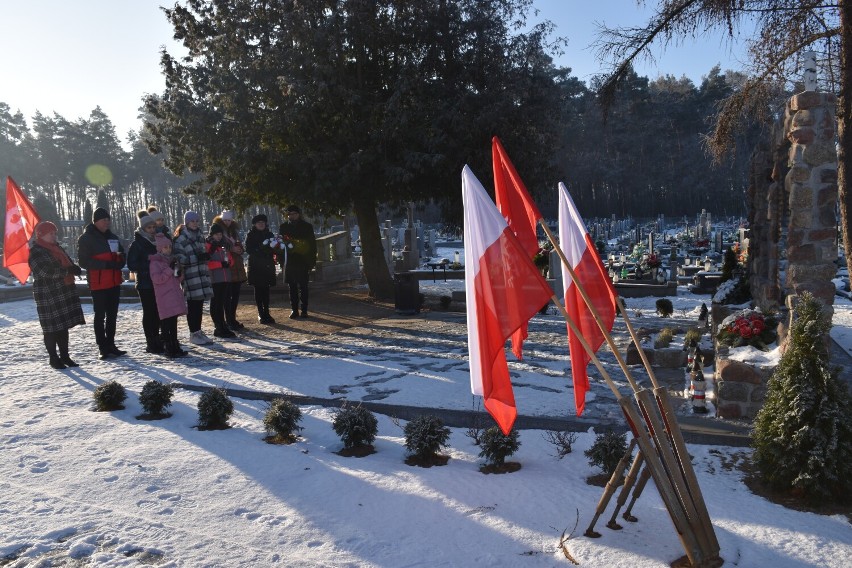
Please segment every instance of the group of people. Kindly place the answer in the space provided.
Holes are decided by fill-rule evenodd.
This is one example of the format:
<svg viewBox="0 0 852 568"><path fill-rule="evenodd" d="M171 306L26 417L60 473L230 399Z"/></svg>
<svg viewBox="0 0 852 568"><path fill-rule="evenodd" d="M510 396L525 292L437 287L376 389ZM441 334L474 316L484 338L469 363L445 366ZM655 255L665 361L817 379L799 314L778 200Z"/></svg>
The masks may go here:
<svg viewBox="0 0 852 568"><path fill-rule="evenodd" d="M201 230L201 216L191 210L185 213L184 222L171 234L162 215L154 205L138 212L138 227L126 254L120 238L111 232L111 217L106 209L98 208L78 241L78 263L74 262L57 243L57 226L48 221L37 224L30 245L29 263L33 277L33 293L51 367L58 369L79 366L69 355L69 329L85 322L75 280L85 269L93 307L93 326L101 360L126 355L114 342L124 265L135 275L135 286L142 306L142 325L146 342L145 352L175 357L187 355L178 340L177 319L186 315L190 344L203 345L213 342L202 330L203 305L207 300L216 338L233 338L246 327L236 317L242 283L253 285L259 323L275 324L270 312L270 288L277 283L277 266L282 266L292 308L290 318L308 318L309 276L316 263L317 251L313 226L302 218L299 206L287 207L288 220L281 224L278 236L269 231L267 215L257 214L251 221L252 226L243 243L234 211L226 210L214 218L206 234Z"/></svg>

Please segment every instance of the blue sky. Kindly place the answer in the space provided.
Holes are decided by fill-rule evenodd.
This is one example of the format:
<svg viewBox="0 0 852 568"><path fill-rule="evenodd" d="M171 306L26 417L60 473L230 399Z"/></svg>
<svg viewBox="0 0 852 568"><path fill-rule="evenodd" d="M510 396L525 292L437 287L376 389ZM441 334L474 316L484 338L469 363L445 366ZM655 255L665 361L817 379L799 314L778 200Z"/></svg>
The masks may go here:
<svg viewBox="0 0 852 568"><path fill-rule="evenodd" d="M28 0L2 3L0 10L2 56L0 60L0 100L23 112L29 123L36 109L49 116L55 111L71 121L88 115L99 104L114 123L122 142L128 130L138 128L138 108L145 93L160 92L164 83L159 68L159 50L164 44L173 50L172 30L158 6L174 4L163 0ZM557 35L569 38L567 50L557 63L572 68L574 75L587 82L594 75L603 71L589 48L597 29L594 22L604 22L608 25L639 25L645 21L650 10L641 8L632 0L534 0L540 17L552 20L557 26ZM718 35L671 47L663 54L656 48L657 64L637 67L638 73L651 77L668 74L678 77L685 75L697 83L717 62L723 69L740 69L741 50L732 54L721 42Z"/></svg>

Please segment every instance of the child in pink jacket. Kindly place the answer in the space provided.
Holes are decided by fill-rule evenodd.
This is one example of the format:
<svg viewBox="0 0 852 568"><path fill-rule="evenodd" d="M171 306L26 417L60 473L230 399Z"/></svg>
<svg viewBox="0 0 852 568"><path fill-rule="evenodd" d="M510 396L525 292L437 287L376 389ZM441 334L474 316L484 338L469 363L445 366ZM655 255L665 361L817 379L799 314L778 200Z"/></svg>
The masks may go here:
<svg viewBox="0 0 852 568"><path fill-rule="evenodd" d="M158 253L150 256L150 274L154 289L164 342L165 354L171 358L184 356L188 353L182 349L177 338L177 316L187 315L187 306L184 293L181 287L183 276L182 269L176 258L171 255L172 243L164 234L156 234L155 241Z"/></svg>

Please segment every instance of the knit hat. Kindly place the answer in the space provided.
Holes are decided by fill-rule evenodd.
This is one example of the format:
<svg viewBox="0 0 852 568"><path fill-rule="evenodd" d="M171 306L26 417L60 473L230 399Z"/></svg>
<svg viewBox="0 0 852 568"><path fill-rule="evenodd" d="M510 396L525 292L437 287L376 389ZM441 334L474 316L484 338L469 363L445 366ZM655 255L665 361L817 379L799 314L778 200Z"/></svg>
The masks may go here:
<svg viewBox="0 0 852 568"><path fill-rule="evenodd" d="M158 251L172 245L171 241L168 237L161 233L157 233L155 237L155 244Z"/></svg>
<svg viewBox="0 0 852 568"><path fill-rule="evenodd" d="M42 221L37 224L35 228L35 233L37 238L42 238L50 233L57 233L58 229L56 225L49 221Z"/></svg>
<svg viewBox="0 0 852 568"><path fill-rule="evenodd" d="M199 214L193 211L187 211L185 214L184 219L184 223L188 223L192 221L199 221L200 223L201 218Z"/></svg>
<svg viewBox="0 0 852 568"><path fill-rule="evenodd" d="M299 207L295 205L291 205L287 207L286 211L289 212L294 212L300 214L301 214L301 211Z"/></svg>
<svg viewBox="0 0 852 568"><path fill-rule="evenodd" d="M222 226L216 223L215 223L211 225L209 232L209 236L213 236L214 234L223 233L224 233Z"/></svg>
<svg viewBox="0 0 852 568"><path fill-rule="evenodd" d="M224 220L234 220L235 216L234 211L230 210L223 210L221 214L221 218Z"/></svg>
<svg viewBox="0 0 852 568"><path fill-rule="evenodd" d="M99 207L93 213L92 222L94 223L100 220L105 219L109 219L111 218L107 210L103 208Z"/></svg>
<svg viewBox="0 0 852 568"><path fill-rule="evenodd" d="M263 214L259 214L255 216L254 216L251 221L252 225L254 225L261 221L267 224L268 220L267 215Z"/></svg>
<svg viewBox="0 0 852 568"><path fill-rule="evenodd" d="M149 211L148 215L155 223L159 220L160 220L164 219L164 215L158 211L155 210L150 212Z"/></svg>
<svg viewBox="0 0 852 568"><path fill-rule="evenodd" d="M151 217L147 215L140 217L139 222L139 228L143 230L147 226L154 225L156 224L155 220Z"/></svg>

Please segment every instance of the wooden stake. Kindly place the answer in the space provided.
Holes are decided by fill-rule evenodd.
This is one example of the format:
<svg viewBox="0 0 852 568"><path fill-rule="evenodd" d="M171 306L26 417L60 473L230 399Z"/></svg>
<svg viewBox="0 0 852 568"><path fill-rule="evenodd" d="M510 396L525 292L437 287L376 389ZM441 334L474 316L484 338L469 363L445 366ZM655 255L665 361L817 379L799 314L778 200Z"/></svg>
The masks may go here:
<svg viewBox="0 0 852 568"><path fill-rule="evenodd" d="M632 515L632 509L638 499L641 495L647 483L651 476L649 468L646 466L643 470L636 485L633 490L631 501L622 516L622 518L629 522L637 522L638 518Z"/></svg>
<svg viewBox="0 0 852 568"><path fill-rule="evenodd" d="M606 526L613 530L621 530L623 527L617 524L616 519L619 512L624 505L631 491L637 480L644 458L641 452L638 452L625 479L624 484L619 494L615 508L609 521Z"/></svg>
<svg viewBox="0 0 852 568"><path fill-rule="evenodd" d="M595 514L591 522L584 535L593 538L598 538L602 535L594 530L594 526L605 510L612 496L616 490L622 479L628 460L632 457L632 453L636 445L635 436L630 442L628 449L617 465L615 470L608 481L598 503Z"/></svg>

